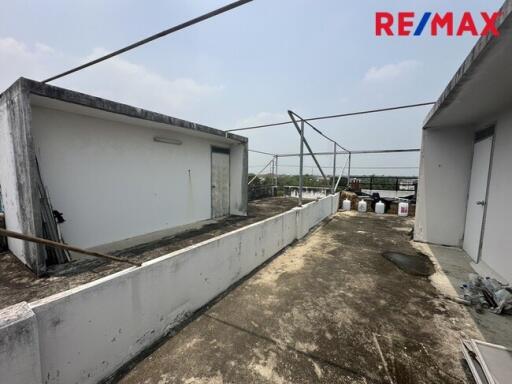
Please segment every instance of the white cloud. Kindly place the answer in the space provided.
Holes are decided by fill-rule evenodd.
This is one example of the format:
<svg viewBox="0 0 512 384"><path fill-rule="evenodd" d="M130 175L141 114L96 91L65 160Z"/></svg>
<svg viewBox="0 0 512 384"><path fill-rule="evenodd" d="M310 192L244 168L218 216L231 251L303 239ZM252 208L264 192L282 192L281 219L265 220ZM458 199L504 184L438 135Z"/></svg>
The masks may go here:
<svg viewBox="0 0 512 384"><path fill-rule="evenodd" d="M216 95L223 90L223 86L204 84L188 77L181 77L170 79L139 64L134 63L121 57L116 57L53 83L85 93L172 115L181 115L196 109L201 102ZM70 57L42 43L37 43L32 48L14 38L0 38L0 86L2 90L11 85L18 77L22 76L39 80L107 53L104 49L98 48L85 58Z"/></svg>
<svg viewBox="0 0 512 384"><path fill-rule="evenodd" d="M78 85L80 91L136 106L169 114L181 114L191 110L205 99L216 95L223 90L223 86L216 86L201 83L191 78L183 77L169 79L160 74L150 70L146 67L132 62L121 57L115 57L99 64L78 74L73 81L74 86ZM80 60L80 62L85 62L101 56L107 53L104 49L96 48L91 55Z"/></svg>
<svg viewBox="0 0 512 384"><path fill-rule="evenodd" d="M41 44L36 44L33 48L11 37L0 38L0 91L2 91L13 83L17 78L21 76L39 79L43 77L48 72L52 55L49 48ZM53 58L54 62L59 62L59 58L56 54Z"/></svg>
<svg viewBox="0 0 512 384"><path fill-rule="evenodd" d="M369 69L366 73L364 77L364 82L376 82L392 80L400 77L404 75L412 73L416 70L421 66L421 62L414 60L406 60L398 63L394 63L385 65L380 67L373 67Z"/></svg>

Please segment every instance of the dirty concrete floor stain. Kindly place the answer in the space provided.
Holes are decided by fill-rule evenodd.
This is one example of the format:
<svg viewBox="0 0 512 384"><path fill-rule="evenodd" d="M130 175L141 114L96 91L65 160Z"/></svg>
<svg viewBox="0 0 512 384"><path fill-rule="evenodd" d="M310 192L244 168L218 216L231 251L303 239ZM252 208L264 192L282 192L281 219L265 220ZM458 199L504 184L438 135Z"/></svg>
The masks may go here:
<svg viewBox="0 0 512 384"><path fill-rule="evenodd" d="M0 309L24 301L31 302L100 278L130 267L126 264L108 262L97 259L83 259L60 266L47 277L38 279L11 254L7 252L0 255ZM292 198L266 198L253 201L249 203L247 217L231 216L216 223L205 225L199 229L188 231L178 235L128 249L117 254L139 261L147 261L234 230L241 227L260 221L291 209L297 205L297 200Z"/></svg>
<svg viewBox="0 0 512 384"><path fill-rule="evenodd" d="M426 277L432 275L435 271L434 265L428 256L420 253L412 254L408 254L397 252L391 252L387 251L382 253L382 256L388 260L393 263L399 268L408 273L412 275L420 276L424 276Z"/></svg>
<svg viewBox="0 0 512 384"><path fill-rule="evenodd" d="M460 360L458 339L462 333L472 337L480 336L465 308L440 296L428 279L407 274L381 256L383 249L411 254L415 251L404 228L411 228L412 220L390 216L359 215L338 213L333 219L302 241L289 248L267 265L162 344L151 354L135 364L118 382L126 384L135 383L155 384L174 383L384 383L394 382L398 384L467 383L467 373Z"/></svg>

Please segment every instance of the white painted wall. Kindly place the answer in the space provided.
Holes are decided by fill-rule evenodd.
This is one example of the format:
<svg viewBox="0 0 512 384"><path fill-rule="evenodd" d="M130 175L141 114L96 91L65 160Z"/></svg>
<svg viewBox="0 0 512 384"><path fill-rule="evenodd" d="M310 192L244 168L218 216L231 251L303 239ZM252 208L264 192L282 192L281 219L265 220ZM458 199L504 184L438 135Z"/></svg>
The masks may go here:
<svg viewBox="0 0 512 384"><path fill-rule="evenodd" d="M500 117L495 128L495 143L492 168L488 196L487 214L485 224L481 258L486 264L512 283L512 243L510 240L511 229L509 224L511 220L512 208L512 127L512 111Z"/></svg>
<svg viewBox="0 0 512 384"><path fill-rule="evenodd" d="M474 142L474 133L478 128L465 127L467 129L429 129L423 131L417 211L415 227L415 240L460 247L463 239ZM495 128L495 143L491 176L488 194L487 209L480 260L510 282L512 282L512 243L507 240L510 235L509 224L511 213L511 205L510 194L512 190L511 166L512 162L512 111L498 116ZM479 129L487 127L483 125Z"/></svg>
<svg viewBox="0 0 512 384"><path fill-rule="evenodd" d="M26 302L22 302L1 310L0 311L0 382L7 384L25 384L42 383L41 376L41 368L39 354L39 344L37 323L34 313Z"/></svg>
<svg viewBox="0 0 512 384"><path fill-rule="evenodd" d="M191 223L211 217L210 161L211 151L210 146L217 143L194 136L107 120L35 106L33 106L32 131L43 178L48 189L53 208L63 212L66 221L61 227L65 241L83 247L91 247L106 244L135 236ZM184 143L180 146L153 142L153 136L164 136L180 140Z"/></svg>
<svg viewBox="0 0 512 384"><path fill-rule="evenodd" d="M415 240L420 241L453 246L461 246L463 237L466 212L467 197L469 185L474 136L473 130L466 127L457 128L431 129L423 130L415 226Z"/></svg>
<svg viewBox="0 0 512 384"><path fill-rule="evenodd" d="M40 347L34 344L33 351L40 351L41 373L45 384L70 383L96 383L107 377L135 356L160 338L172 327L178 324L183 318L210 301L234 283L298 238L304 235L321 220L336 212L339 198L337 194L223 235L145 263L141 267L128 269L98 280L29 304L36 316ZM8 356L17 343L11 345L12 340L4 349L0 349L0 362ZM0 377L7 383L14 382L11 370L7 376L0 370ZM41 383L36 380L26 380L24 384Z"/></svg>

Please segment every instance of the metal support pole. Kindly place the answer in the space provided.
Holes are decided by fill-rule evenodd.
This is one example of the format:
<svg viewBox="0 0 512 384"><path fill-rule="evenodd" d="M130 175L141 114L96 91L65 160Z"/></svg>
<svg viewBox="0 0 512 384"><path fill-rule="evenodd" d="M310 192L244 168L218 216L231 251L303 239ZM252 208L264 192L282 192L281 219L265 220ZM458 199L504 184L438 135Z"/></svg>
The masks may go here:
<svg viewBox="0 0 512 384"><path fill-rule="evenodd" d="M348 169L347 182L347 186L350 186L351 178L351 152L349 152L348 165Z"/></svg>
<svg viewBox="0 0 512 384"><path fill-rule="evenodd" d="M324 173L310 146L302 133L302 137L301 139L303 144L305 145L313 159L321 174L323 178L327 181L327 178ZM303 131L304 131L304 122L305 121L301 120L301 127L303 128L299 128L299 127L294 116L294 113L292 111L288 111L288 113L295 127L299 134ZM303 152L300 156L304 156Z"/></svg>
<svg viewBox="0 0 512 384"><path fill-rule="evenodd" d="M337 145L338 144L334 143L333 160L333 167L332 186L332 194L336 193L335 192L335 187L336 179L335 181L336 175L336 155Z"/></svg>
<svg viewBox="0 0 512 384"><path fill-rule="evenodd" d="M302 206L303 180L303 168L304 136L304 123L305 122L301 121L300 136L300 155L299 186L299 206Z"/></svg>
<svg viewBox="0 0 512 384"><path fill-rule="evenodd" d="M277 195L278 183L278 157L276 154L275 159L275 181L276 193Z"/></svg>
<svg viewBox="0 0 512 384"><path fill-rule="evenodd" d="M275 162L275 158L272 158L270 170L270 181L271 185L273 185L274 179L274 170Z"/></svg>

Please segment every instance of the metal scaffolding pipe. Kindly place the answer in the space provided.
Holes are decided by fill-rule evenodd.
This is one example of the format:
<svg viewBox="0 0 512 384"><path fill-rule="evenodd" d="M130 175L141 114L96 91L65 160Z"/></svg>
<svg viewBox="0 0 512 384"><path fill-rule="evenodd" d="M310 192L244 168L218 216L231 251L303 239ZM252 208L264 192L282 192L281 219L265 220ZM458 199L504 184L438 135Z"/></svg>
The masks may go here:
<svg viewBox="0 0 512 384"><path fill-rule="evenodd" d="M351 158L352 154L350 153L349 152L348 159L348 169L347 182L347 186L350 186L351 172Z"/></svg>
<svg viewBox="0 0 512 384"><path fill-rule="evenodd" d="M323 137L332 142L336 144L342 149L349 152L349 150L343 147L338 143L334 140L329 137L322 132L316 127L312 124L300 116L296 113L292 111L289 111L289 113L291 112L292 113L298 118L302 121L303 121L312 128L312 129Z"/></svg>
<svg viewBox="0 0 512 384"><path fill-rule="evenodd" d="M339 155L346 155L353 154L351 155L368 154L393 153L420 152L420 149L401 149L379 150L365 150L343 151L337 151L336 154ZM296 157L300 155L300 154L294 153L283 154L278 154L279 157ZM332 152L316 152L312 155L317 156L332 155ZM304 154L304 156L311 156L308 154Z"/></svg>
<svg viewBox="0 0 512 384"><path fill-rule="evenodd" d="M262 154L273 156L275 156L277 155L272 153L256 150L248 149L249 152L252 152Z"/></svg>
<svg viewBox="0 0 512 384"><path fill-rule="evenodd" d="M336 159L337 143L335 142L334 141L333 159L333 168L332 187L332 192L334 195L335 191L335 184L336 166Z"/></svg>
<svg viewBox="0 0 512 384"><path fill-rule="evenodd" d="M301 120L301 127L300 129L295 119L294 114L292 111L288 111L290 117L293 122L293 123L297 130L301 135L301 141L302 141L301 145L304 144L308 150L319 170L325 181L326 180L327 182L327 179L324 173L309 144L304 136L304 122L305 121ZM303 148L301 151L301 157L303 157Z"/></svg>
<svg viewBox="0 0 512 384"><path fill-rule="evenodd" d="M276 154L275 159L275 181L276 193L277 195L278 181L278 157Z"/></svg>
<svg viewBox="0 0 512 384"><path fill-rule="evenodd" d="M274 158L271 159L273 160L271 160L266 164L264 168L259 171L248 183L249 186L261 173L263 173L264 170L273 162Z"/></svg>
<svg viewBox="0 0 512 384"><path fill-rule="evenodd" d="M303 182L303 158L304 136L304 123L302 120L301 124L300 133L300 161L299 182L299 206L302 206L302 202ZM294 120L294 124L297 128L297 125Z"/></svg>

